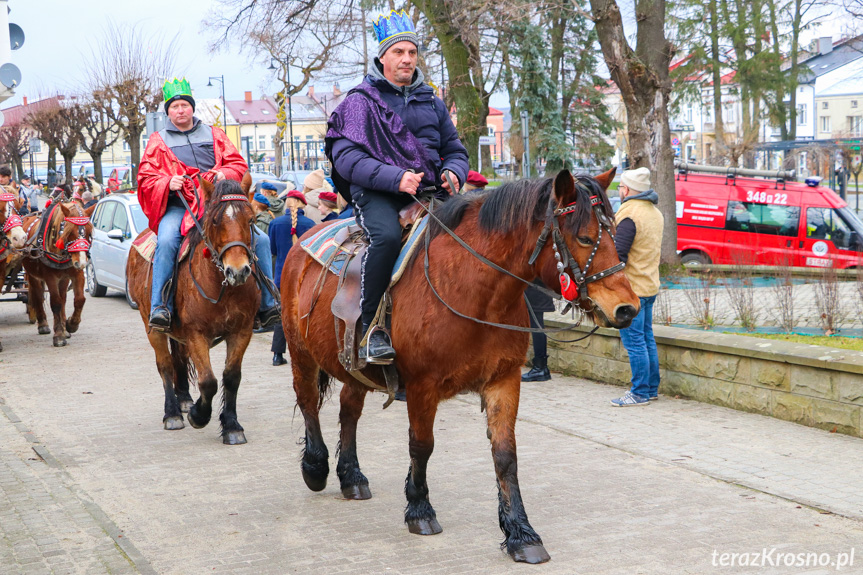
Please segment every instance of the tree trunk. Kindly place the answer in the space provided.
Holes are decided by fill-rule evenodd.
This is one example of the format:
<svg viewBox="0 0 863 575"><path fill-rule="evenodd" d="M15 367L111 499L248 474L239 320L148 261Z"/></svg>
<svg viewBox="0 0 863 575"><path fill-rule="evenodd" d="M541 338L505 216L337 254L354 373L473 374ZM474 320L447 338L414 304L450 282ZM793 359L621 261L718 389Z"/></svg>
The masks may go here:
<svg viewBox="0 0 863 575"><path fill-rule="evenodd" d="M56 154L57 150L56 147L49 145L48 148L48 170L53 170L56 172L57 167Z"/></svg>
<svg viewBox="0 0 863 575"><path fill-rule="evenodd" d="M93 161L94 171L94 178L101 186L103 179L102 156L104 152L104 148L102 149L97 148L93 148L89 155Z"/></svg>
<svg viewBox="0 0 863 575"><path fill-rule="evenodd" d="M140 143L141 139L141 135L143 131L142 127L135 125L129 125L130 129L127 134L128 138L127 140L130 150L130 156L132 171L131 180L133 188L137 188L137 178L141 155Z"/></svg>
<svg viewBox="0 0 863 575"><path fill-rule="evenodd" d="M75 149L70 153L63 153L62 155L64 160L65 174L65 183L70 185L73 183L74 179L72 172L72 166L73 160L76 154Z"/></svg>
<svg viewBox="0 0 863 575"><path fill-rule="evenodd" d="M462 142L468 151L470 168L475 170L477 166L478 139L481 131L485 131L485 120L487 109L482 100L480 92L471 82L470 53L459 33L450 20L449 9L447 3L430 0L417 0L417 5L429 21L440 43L450 82L449 93L454 101L457 111L458 131Z"/></svg>
<svg viewBox="0 0 863 575"><path fill-rule="evenodd" d="M668 69L674 50L664 33L666 5L665 0L637 0L635 8L637 27L635 52L631 49L627 41L619 7L614 0L589 0L604 58L613 80L620 90L627 114L628 154L631 168L644 167L651 169L653 186L659 196L659 208L665 219L661 253L662 262L677 262L676 199L672 148L671 150L668 108L671 91Z"/></svg>
<svg viewBox="0 0 863 575"><path fill-rule="evenodd" d="M711 72L713 84L714 137L714 143L716 147L716 155L726 156L727 151L724 124L722 113L722 78L719 41L720 35L720 25L717 12L716 0L710 0L708 4L708 11L710 19L711 54Z"/></svg>
<svg viewBox="0 0 863 575"><path fill-rule="evenodd" d="M15 167L17 175L17 179L19 182L25 173L23 166L22 158L20 155L14 154L12 157L12 161Z"/></svg>

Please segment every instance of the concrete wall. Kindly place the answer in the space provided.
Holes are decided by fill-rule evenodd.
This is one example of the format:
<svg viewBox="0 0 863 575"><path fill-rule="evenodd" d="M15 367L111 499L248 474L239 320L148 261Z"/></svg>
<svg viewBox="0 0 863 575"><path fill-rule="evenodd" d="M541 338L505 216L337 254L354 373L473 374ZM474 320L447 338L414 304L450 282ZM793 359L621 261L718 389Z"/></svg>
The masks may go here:
<svg viewBox="0 0 863 575"><path fill-rule="evenodd" d="M654 325L661 369L660 394L675 395L766 415L863 438L863 353L855 351ZM612 384L630 386L630 372L628 357L616 330L601 329L592 336L579 342L559 343L549 340L549 366L551 370ZM589 330L581 326L576 332L566 332L553 336L559 339L573 339ZM564 327L563 323L546 321L547 327Z"/></svg>

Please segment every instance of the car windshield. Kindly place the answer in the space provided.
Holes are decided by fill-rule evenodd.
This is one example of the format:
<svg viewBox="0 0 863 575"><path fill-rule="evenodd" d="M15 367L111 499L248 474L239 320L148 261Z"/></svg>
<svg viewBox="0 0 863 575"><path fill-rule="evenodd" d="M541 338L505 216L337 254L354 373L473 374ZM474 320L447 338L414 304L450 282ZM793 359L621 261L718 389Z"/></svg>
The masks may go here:
<svg viewBox="0 0 863 575"><path fill-rule="evenodd" d="M139 232L143 230L148 227L148 219L144 214L140 205L134 204L130 205L130 209L134 223L135 230Z"/></svg>

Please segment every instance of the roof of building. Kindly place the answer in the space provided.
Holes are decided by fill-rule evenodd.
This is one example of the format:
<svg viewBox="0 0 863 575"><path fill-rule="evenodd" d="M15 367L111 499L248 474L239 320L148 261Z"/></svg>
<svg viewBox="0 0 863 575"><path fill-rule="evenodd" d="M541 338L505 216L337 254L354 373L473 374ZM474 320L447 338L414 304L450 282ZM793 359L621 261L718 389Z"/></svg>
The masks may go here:
<svg viewBox="0 0 863 575"><path fill-rule="evenodd" d="M851 62L863 57L863 39L859 37L843 39L833 43L831 51L824 54L818 53L801 62L800 65L803 70L800 83L812 83L817 78Z"/></svg>
<svg viewBox="0 0 863 575"><path fill-rule="evenodd" d="M195 114L202 122L211 125L218 124L220 125L224 124L224 119L222 100L220 99L206 98L208 99L196 99ZM227 115L227 125L238 123L231 113L229 108Z"/></svg>
<svg viewBox="0 0 863 575"><path fill-rule="evenodd" d="M12 106L8 108L2 109L3 121L4 125L14 125L20 123L25 120L30 113L41 108L56 106L66 98L62 95L58 95L33 102Z"/></svg>

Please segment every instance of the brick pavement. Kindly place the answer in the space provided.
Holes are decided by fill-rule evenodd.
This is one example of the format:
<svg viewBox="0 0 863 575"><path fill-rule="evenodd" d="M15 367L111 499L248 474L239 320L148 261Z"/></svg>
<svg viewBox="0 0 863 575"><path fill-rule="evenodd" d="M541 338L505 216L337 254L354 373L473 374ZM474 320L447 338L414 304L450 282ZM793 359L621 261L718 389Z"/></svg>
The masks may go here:
<svg viewBox="0 0 863 575"><path fill-rule="evenodd" d="M0 573L120 573L132 571L174 574L223 573L543 573L828 573L833 569L725 569L711 565L712 552L752 552L775 546L783 552L846 552L863 540L860 469L862 441L715 406L665 398L649 407L616 410L607 404L621 389L567 378L524 387L518 432L520 478L528 512L553 559L538 568L515 565L497 549L496 491L484 420L475 397L465 396L441 406L436 427L437 448L429 466L431 498L445 532L434 537L411 536L402 523L403 483L407 468L407 420L403 403L381 412L381 395L370 395L359 431L359 456L375 498L366 502L341 501L333 469L338 411L335 400L325 406L321 424L331 452L331 481L325 491L313 494L303 486L298 463L301 417L294 411L289 369L269 366L268 338L256 335L247 356L238 404L249 445L228 448L218 440L218 425L167 433L161 429L162 390L140 319L119 297L88 300L81 329L64 349L53 349L49 336L37 336L15 304L0 303L0 331L5 349L0 355L0 396L8 409L0 417ZM12 538L27 537L30 564L18 558ZM10 524L8 516L49 519ZM863 547L854 568L843 572L863 572ZM34 444L46 459L32 461Z"/></svg>

